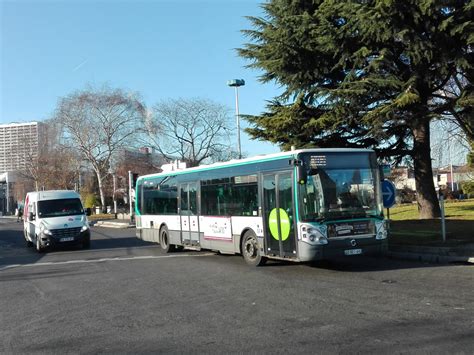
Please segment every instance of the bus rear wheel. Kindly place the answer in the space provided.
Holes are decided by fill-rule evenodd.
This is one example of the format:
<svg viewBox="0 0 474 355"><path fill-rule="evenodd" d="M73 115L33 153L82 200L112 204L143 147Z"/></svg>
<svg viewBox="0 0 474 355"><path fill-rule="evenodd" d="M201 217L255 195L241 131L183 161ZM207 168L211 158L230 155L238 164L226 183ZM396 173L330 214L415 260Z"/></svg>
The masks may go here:
<svg viewBox="0 0 474 355"><path fill-rule="evenodd" d="M168 227L164 226L160 229L159 239L160 245L162 250L163 250L167 253L173 252L175 250L175 246L170 244Z"/></svg>
<svg viewBox="0 0 474 355"><path fill-rule="evenodd" d="M265 264L267 260L266 258L262 256L259 246L257 237L253 231L247 231L244 235L242 241L242 253L243 257L247 264L254 266L261 266Z"/></svg>

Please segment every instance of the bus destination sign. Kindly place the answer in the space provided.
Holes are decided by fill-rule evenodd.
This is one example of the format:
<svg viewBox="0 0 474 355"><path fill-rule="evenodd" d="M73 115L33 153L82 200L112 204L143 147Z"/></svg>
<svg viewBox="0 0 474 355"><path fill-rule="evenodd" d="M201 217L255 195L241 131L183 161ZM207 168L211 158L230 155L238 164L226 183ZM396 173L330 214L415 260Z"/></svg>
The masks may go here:
<svg viewBox="0 0 474 355"><path fill-rule="evenodd" d="M318 155L316 156L311 156L310 159L310 167L312 168L316 168L322 166L326 166L327 164L326 156L324 155Z"/></svg>

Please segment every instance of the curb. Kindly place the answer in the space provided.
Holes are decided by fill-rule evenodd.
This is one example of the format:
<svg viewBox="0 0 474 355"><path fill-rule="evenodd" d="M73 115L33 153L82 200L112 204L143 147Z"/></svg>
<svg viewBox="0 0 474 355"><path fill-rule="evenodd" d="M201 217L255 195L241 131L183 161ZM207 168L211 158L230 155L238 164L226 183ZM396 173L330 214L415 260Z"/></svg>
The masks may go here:
<svg viewBox="0 0 474 355"><path fill-rule="evenodd" d="M474 255L474 243L468 243L452 246L434 246L412 245L394 244L390 244L389 249L394 252L404 252L426 254L433 254L443 256L470 256Z"/></svg>
<svg viewBox="0 0 474 355"><path fill-rule="evenodd" d="M453 246L427 246L391 244L387 252L387 256L398 259L413 260L430 263L438 263L442 264L455 263L474 263L474 243L468 243L468 244Z"/></svg>
<svg viewBox="0 0 474 355"><path fill-rule="evenodd" d="M111 228L124 229L131 228L135 228L135 224L131 224L126 222L122 222L103 220L105 221L95 221L94 223L90 223L91 226L100 227Z"/></svg>
<svg viewBox="0 0 474 355"><path fill-rule="evenodd" d="M454 263L469 263L474 264L474 256L452 256L432 254L424 253L402 252L394 252L390 251L385 254L391 258L406 260L411 260L424 262L431 263L445 264Z"/></svg>

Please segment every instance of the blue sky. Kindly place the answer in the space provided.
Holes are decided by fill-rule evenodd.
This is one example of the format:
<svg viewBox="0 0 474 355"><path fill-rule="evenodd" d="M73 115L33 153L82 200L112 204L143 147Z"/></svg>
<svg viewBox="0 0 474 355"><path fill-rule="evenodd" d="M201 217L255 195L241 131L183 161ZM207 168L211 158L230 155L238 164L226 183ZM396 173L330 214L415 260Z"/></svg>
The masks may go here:
<svg viewBox="0 0 474 355"><path fill-rule="evenodd" d="M148 106L169 98L182 98L203 97L228 106L231 113L235 111L234 90L226 85L227 79L244 78L247 84L239 91L240 114L258 114L264 111L266 102L280 93L275 85L263 85L258 80L259 73L244 67L248 63L237 56L235 49L248 41L239 31L251 27L245 16L258 16L262 14L258 1L247 0L169 1L16 1L0 0L1 52L0 123L21 122L47 119L54 112L58 99L90 84L97 86L104 84L139 92ZM275 152L280 150L274 145L249 140L248 135L242 134L242 150L250 155Z"/></svg>
<svg viewBox="0 0 474 355"><path fill-rule="evenodd" d="M234 113L235 103L234 90L226 85L227 79L244 78L247 84L240 91L240 113L245 114L259 114L264 111L266 102L281 92L275 85L263 85L258 80L259 72L244 68L249 63L237 56L235 49L249 41L239 31L251 28L250 22L244 16L262 16L260 1L254 0L158 0L126 1L104 0L99 1L85 0L24 1L0 0L0 123L21 122L47 119L54 112L58 99L90 84L99 88L103 84L139 92L147 105L151 107L159 101L171 98L183 98L204 97L225 105ZM277 147L267 143L253 141L243 132L242 137L242 150L250 156L279 151ZM465 159L465 149L459 145L453 152L453 160L461 164ZM442 165L447 163L445 156L438 164ZM443 136L439 143L433 140L433 145L445 142Z"/></svg>

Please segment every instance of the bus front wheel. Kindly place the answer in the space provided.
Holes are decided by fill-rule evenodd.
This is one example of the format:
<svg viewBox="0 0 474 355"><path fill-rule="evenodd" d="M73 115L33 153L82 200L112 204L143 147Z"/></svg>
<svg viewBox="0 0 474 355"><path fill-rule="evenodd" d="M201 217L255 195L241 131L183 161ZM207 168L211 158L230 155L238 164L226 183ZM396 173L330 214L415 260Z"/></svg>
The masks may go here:
<svg viewBox="0 0 474 355"><path fill-rule="evenodd" d="M248 231L243 235L242 246L242 253L243 257L247 264L254 266L260 266L265 264L267 260L266 258L262 256L259 246L257 237L253 231Z"/></svg>
<svg viewBox="0 0 474 355"><path fill-rule="evenodd" d="M175 250L175 246L170 244L168 227L164 226L160 229L160 235L159 239L161 248L163 250L167 253L173 252Z"/></svg>

